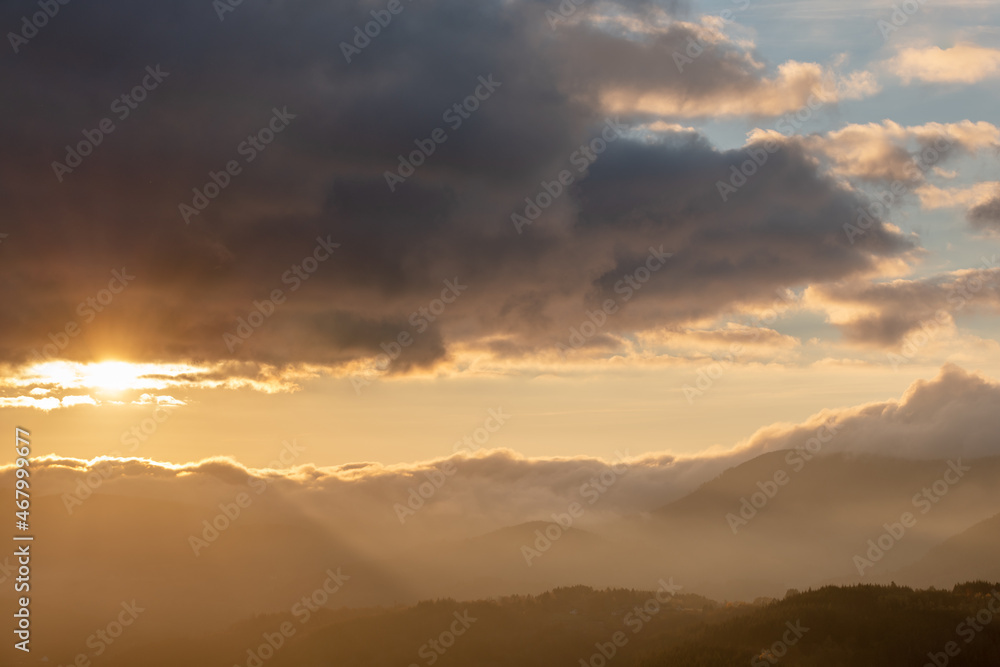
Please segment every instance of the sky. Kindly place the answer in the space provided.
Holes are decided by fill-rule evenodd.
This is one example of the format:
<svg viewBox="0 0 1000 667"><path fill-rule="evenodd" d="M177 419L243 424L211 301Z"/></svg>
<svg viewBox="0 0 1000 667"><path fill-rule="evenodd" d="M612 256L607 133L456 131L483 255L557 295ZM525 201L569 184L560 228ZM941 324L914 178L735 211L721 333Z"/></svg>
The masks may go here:
<svg viewBox="0 0 1000 667"><path fill-rule="evenodd" d="M7 423L31 430L34 452L72 459L130 455L175 465L223 455L249 467L271 467L289 440L307 448L298 462L332 467L372 461L386 466L445 458L460 450L504 448L528 458L696 457L759 445L764 435L814 422L826 411L906 404L917 382L984 387L1000 375L997 317L1000 306L1000 126L1000 4L985 1L908 3L910 14L881 2L567 2L412 0L339 3L280 1L137 3L64 4L35 31L21 20L38 9L27 2L8 3L0 14L10 49L0 61L7 89L0 128L0 279L7 302L0 326L0 407ZM945 414L946 391L933 391L940 413Z"/></svg>

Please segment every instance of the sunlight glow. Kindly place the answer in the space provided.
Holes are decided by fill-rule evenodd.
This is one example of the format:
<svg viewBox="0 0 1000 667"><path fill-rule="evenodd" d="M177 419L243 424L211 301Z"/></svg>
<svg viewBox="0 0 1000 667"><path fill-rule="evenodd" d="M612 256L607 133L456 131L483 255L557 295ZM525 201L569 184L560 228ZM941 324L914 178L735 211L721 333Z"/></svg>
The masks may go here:
<svg viewBox="0 0 1000 667"><path fill-rule="evenodd" d="M199 372L204 369L182 364L162 364L134 363L119 361L107 361L85 364L63 361L51 361L29 367L25 371L17 384L31 385L54 386L64 390L71 389L95 389L110 392L119 392L127 390L159 390L176 383L180 376Z"/></svg>
<svg viewBox="0 0 1000 667"><path fill-rule="evenodd" d="M119 391L134 388L142 372L140 368L124 362L103 362L89 366L84 377L84 382L90 386L110 391Z"/></svg>

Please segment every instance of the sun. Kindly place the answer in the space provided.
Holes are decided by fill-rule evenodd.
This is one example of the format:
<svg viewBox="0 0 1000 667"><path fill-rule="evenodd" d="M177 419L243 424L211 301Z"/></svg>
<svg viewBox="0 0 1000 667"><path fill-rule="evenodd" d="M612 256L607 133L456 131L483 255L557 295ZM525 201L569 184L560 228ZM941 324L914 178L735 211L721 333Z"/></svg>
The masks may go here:
<svg viewBox="0 0 1000 667"><path fill-rule="evenodd" d="M108 393L119 393L125 391L158 391L171 386L187 384L190 375L207 372L205 368L182 364L137 363L114 360L84 363L61 360L56 360L33 365L25 370L16 382L21 386L32 386L65 391L84 390L96 390Z"/></svg>
<svg viewBox="0 0 1000 667"><path fill-rule="evenodd" d="M106 361L87 365L83 371L81 381L87 386L114 392L121 391L135 387L139 378L142 373L142 369L136 365L124 362L112 361Z"/></svg>

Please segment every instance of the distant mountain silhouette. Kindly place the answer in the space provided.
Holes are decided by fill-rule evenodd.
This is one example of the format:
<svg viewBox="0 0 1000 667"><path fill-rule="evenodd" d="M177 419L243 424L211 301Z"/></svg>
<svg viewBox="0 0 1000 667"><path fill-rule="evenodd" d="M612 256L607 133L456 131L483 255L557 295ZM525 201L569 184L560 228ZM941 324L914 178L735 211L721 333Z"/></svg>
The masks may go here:
<svg viewBox="0 0 1000 667"><path fill-rule="evenodd" d="M878 574L912 564L941 542L1000 510L1000 499L995 492L995 481L1000 475L1000 458L962 462L971 469L959 478L954 472L947 476L957 482L936 487L947 491L938 498L931 488L950 468L948 461L920 461L838 454L803 461L798 453L770 452L729 470L687 496L657 511L660 534L672 536L662 548L663 561L676 565L673 573L690 581L695 589L715 596L750 598L832 581L874 581ZM867 554L870 539L876 541L908 511L916 522L860 576L853 556ZM976 578L975 573L956 570L949 585L963 579ZM930 488L932 499L913 497Z"/></svg>
<svg viewBox="0 0 1000 667"><path fill-rule="evenodd" d="M920 560L902 569L897 578L901 581L912 582L916 585L924 586L948 587L957 579L967 579L1000 580L1000 513L948 539L941 544L934 547Z"/></svg>
<svg viewBox="0 0 1000 667"><path fill-rule="evenodd" d="M804 460L797 453L771 452L731 468L679 500L643 515L610 517L596 503L567 529L554 520L534 521L459 539L427 525L384 524L379 530L343 525L333 505L328 516L289 505L280 493L262 494L211 541L206 537L204 521L214 522L224 509L168 500L97 493L68 513L60 496L36 497L38 554L33 606L39 618L59 619L54 625L39 625L38 640L47 642L55 659L70 663L102 621L110 621L122 603L134 600L146 609L142 621L115 643L115 652L167 638L211 635L255 614L287 614L296 601L321 586L328 570L340 568L351 580L320 607L366 608L440 598L471 599L530 594L572 585L648 589L671 577L686 591L718 600L748 600L826 584L883 583L947 587L964 580L1000 579L1000 499L994 489L1000 474L1000 457L951 463L839 454ZM902 514L910 513L913 524L899 533ZM195 556L191 536L207 539ZM936 502L919 497L928 488ZM380 508L393 521L391 505ZM868 563L859 574L858 557Z"/></svg>

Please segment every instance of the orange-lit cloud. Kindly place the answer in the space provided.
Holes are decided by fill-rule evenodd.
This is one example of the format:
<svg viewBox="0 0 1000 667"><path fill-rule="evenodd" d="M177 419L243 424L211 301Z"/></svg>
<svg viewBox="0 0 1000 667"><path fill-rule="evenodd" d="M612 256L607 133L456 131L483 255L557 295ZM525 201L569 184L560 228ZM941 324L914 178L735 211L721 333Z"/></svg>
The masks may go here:
<svg viewBox="0 0 1000 667"><path fill-rule="evenodd" d="M263 469L250 469L233 460L219 457L188 463L162 463L136 458L120 459L105 457L87 461L54 456L38 457L33 463L50 493L71 494L80 479L100 468L100 493L156 498L173 495L210 508L251 476L265 480L299 512L311 505L315 511L337 507L329 519L335 523L369 521L373 527L400 527L392 506L443 467L450 469L421 518L454 537L466 530L473 533L531 520L542 519L574 499L580 485L612 464L624 464L628 469L589 520L605 515L623 516L653 509L690 491L728 467L766 452L801 447L825 423L837 436L823 447L824 453L847 452L915 458L998 456L1000 446L992 435L1000 428L1000 384L948 364L932 379L915 382L900 399L822 411L799 423L767 425L726 451L682 458L665 452L632 456L624 448L600 458L588 456L532 458L507 450L464 449L453 456L415 463L387 465L363 462L324 467L296 462L294 456ZM0 467L0 476L11 474L12 466Z"/></svg>
<svg viewBox="0 0 1000 667"><path fill-rule="evenodd" d="M812 286L806 290L804 302L808 306L826 313L830 322L839 328L849 342L885 347L897 346L911 332L930 327L937 331L954 329L954 317L960 313L986 312L993 313L1000 312L1000 269L995 268L995 255L993 262L984 258L984 268L961 270L920 279L902 279L877 283L852 282Z"/></svg>
<svg viewBox="0 0 1000 667"><path fill-rule="evenodd" d="M927 123L915 126L905 126L888 119L880 123L852 124L828 133L786 138L774 130L755 130L749 135L750 141L777 140L800 144L811 152L830 160L832 172L844 178L883 181L889 183L896 181L908 185L923 183L932 170L959 156L995 150L1000 146L1000 128L989 122L967 120L955 123Z"/></svg>
<svg viewBox="0 0 1000 667"><path fill-rule="evenodd" d="M318 377L323 369L301 366L278 369L261 364L220 363L201 365L170 363L165 364L112 361L85 363L58 360L19 367L10 367L0 383L0 406L37 408L45 411L79 405L117 404L127 402L137 405L151 404L181 406L186 402L162 391L184 392L200 389L250 389L266 393L296 391L303 380Z"/></svg>
<svg viewBox="0 0 1000 667"><path fill-rule="evenodd" d="M957 83L972 84L1000 75L1000 50L979 46L972 43L964 42L945 49L935 46L920 48L901 48L897 55L885 63L888 69L908 84L915 80L934 83Z"/></svg>
<svg viewBox="0 0 1000 667"><path fill-rule="evenodd" d="M671 118L717 117L751 115L760 116L776 116L804 108L809 104L826 104L866 97L878 92L880 88L871 72L854 72L846 76L839 75L817 64L792 61L780 64L772 77L756 73L759 67L747 53L744 64L749 79L742 85L692 95L685 89L633 87L611 85L602 93L601 101L607 112L615 114L638 113L654 114Z"/></svg>
<svg viewBox="0 0 1000 667"><path fill-rule="evenodd" d="M920 200L921 207L929 210L954 207L971 208L983 205L990 201L1000 189L1000 182L995 181L978 183L965 187L942 188L931 184L925 184L919 187L915 191Z"/></svg>

